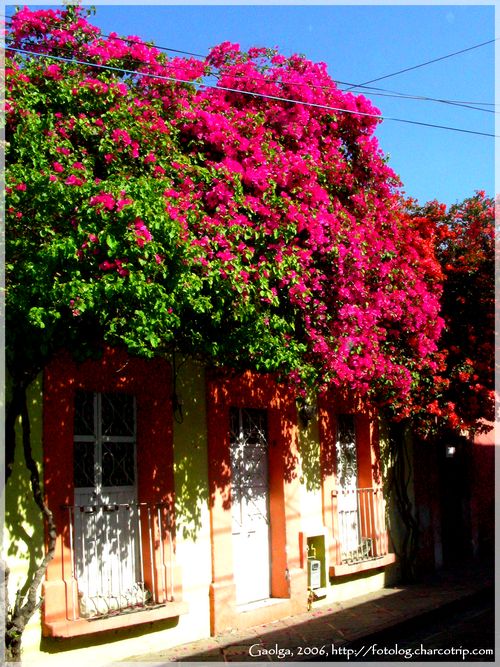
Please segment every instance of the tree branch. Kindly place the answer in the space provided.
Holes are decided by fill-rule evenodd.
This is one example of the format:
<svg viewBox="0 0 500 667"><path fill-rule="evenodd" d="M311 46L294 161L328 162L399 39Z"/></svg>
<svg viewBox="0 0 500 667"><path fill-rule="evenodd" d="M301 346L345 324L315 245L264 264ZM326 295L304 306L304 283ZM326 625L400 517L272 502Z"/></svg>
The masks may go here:
<svg viewBox="0 0 500 667"><path fill-rule="evenodd" d="M31 608L35 611L37 590L41 582L47 568L48 564L54 556L57 536L56 526L52 513L44 502L37 465L32 455L31 442L31 431L25 391L22 409L23 441L23 449L26 465L30 473L30 481L34 499L47 522L48 532L48 545L47 552L42 562L35 573L31 584L28 590L28 599L26 603L23 607L23 611L30 612Z"/></svg>

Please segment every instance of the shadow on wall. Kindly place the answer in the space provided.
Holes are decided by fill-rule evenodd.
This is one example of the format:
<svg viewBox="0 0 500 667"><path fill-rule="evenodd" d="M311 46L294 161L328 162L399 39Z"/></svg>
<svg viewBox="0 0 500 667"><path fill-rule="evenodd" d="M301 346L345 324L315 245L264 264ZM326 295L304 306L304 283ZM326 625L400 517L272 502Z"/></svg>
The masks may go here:
<svg viewBox="0 0 500 667"><path fill-rule="evenodd" d="M182 533L183 538L195 540L204 525L204 508L208 507L209 490L208 477L208 460L206 440L206 430L205 372L203 367L192 362L187 362L179 366L175 391L182 404L182 414L177 410L174 415L174 467L176 502L176 521L178 533Z"/></svg>
<svg viewBox="0 0 500 667"><path fill-rule="evenodd" d="M413 469L411 461L413 457L413 442L410 435L397 431L391 435L389 424L383 419L378 419L378 449L379 455L372 469L373 477L377 484L381 484L386 505L386 519L390 543L390 550L395 552L398 556L398 563L386 570L386 586L400 579L401 556L411 548L412 532L412 526L415 519L415 494ZM398 461L395 461L395 448L397 449ZM391 446L391 437L395 438Z"/></svg>
<svg viewBox="0 0 500 667"><path fill-rule="evenodd" d="M309 493L321 490L321 456L319 440L318 423L317 418L313 418L307 425L303 425L299 428L298 445L298 450L301 460L302 476L301 481Z"/></svg>
<svg viewBox="0 0 500 667"><path fill-rule="evenodd" d="M12 585L17 587L21 586L21 594L26 593L34 573L43 557L44 551L44 526L41 513L33 498L29 475L24 458L22 444L22 431L20 422L16 427L16 447L15 460L11 475L6 486L5 503L5 524L8 528L9 534L9 542L7 552L8 561L12 567L11 576ZM30 419L32 452L34 458L39 464L40 478L43 479L40 464L42 457L42 383L41 376L28 388L27 399ZM15 573L18 568L23 571L23 578L18 580ZM11 597L17 594L17 590L10 589Z"/></svg>

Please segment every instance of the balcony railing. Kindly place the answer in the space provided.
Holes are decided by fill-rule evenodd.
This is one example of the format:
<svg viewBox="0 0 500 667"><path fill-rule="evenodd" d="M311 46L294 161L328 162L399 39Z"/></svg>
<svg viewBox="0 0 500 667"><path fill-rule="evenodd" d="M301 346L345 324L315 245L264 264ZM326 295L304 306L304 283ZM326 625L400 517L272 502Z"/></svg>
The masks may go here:
<svg viewBox="0 0 500 667"><path fill-rule="evenodd" d="M71 581L64 581L72 592L67 616L69 621L84 618L91 620L118 614L148 609L174 600L174 555L172 518L166 503L122 503L94 504L90 503L83 505L65 505L66 527L65 531L71 558Z"/></svg>
<svg viewBox="0 0 500 667"><path fill-rule="evenodd" d="M352 489L339 489L332 492L332 524L333 534L337 540L337 564L354 564L388 555L388 541L385 516L385 503L381 489L373 488L354 488Z"/></svg>

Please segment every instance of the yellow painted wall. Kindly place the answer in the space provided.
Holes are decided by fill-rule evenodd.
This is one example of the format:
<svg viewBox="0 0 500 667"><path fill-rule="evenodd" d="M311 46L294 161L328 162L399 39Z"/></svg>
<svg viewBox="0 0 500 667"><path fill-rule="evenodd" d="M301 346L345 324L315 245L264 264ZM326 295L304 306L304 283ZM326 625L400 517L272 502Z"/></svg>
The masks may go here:
<svg viewBox="0 0 500 667"><path fill-rule="evenodd" d="M350 576L340 577L330 586L326 600L331 603L349 601L357 597L378 591L387 586L387 572L388 568L383 569L385 570L369 571Z"/></svg>
<svg viewBox="0 0 500 667"><path fill-rule="evenodd" d="M174 423L174 465L176 500L177 546L177 561L182 565L183 583L183 597L189 603L190 613L182 618L179 625L189 631L190 639L208 636L210 632L209 601L208 591L211 580L211 556L209 500L207 438L205 390L205 372L202 366L190 361L179 367L177 379L177 391L183 402L182 423L177 414Z"/></svg>
<svg viewBox="0 0 500 667"><path fill-rule="evenodd" d="M317 419L315 418L305 427L299 423L298 447L300 459L301 491L301 507L302 529L305 533L314 534L321 530L323 526L322 515L321 475L320 458L319 433Z"/></svg>

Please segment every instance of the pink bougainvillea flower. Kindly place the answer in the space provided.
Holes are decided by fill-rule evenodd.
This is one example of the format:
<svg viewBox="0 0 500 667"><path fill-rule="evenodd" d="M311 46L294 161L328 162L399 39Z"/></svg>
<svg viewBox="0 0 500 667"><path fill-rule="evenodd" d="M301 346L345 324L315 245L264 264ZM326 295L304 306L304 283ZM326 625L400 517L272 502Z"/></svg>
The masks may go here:
<svg viewBox="0 0 500 667"><path fill-rule="evenodd" d="M138 218L134 221L134 229L136 238L136 242L139 247L143 247L145 243L151 241L153 237L142 219Z"/></svg>
<svg viewBox="0 0 500 667"><path fill-rule="evenodd" d="M84 180L81 179L72 174L67 178L66 177L65 184L68 185L79 186L83 184Z"/></svg>

